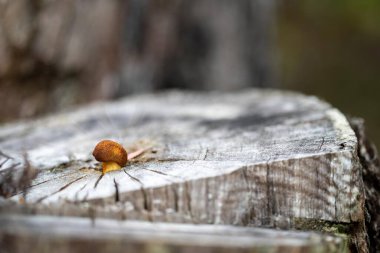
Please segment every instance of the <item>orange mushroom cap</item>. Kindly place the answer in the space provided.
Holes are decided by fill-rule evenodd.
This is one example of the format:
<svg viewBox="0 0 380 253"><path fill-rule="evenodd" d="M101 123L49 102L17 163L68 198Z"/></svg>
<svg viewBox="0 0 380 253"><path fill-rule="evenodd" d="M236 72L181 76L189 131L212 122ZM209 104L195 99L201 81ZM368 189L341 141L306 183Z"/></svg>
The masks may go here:
<svg viewBox="0 0 380 253"><path fill-rule="evenodd" d="M128 155L126 151L121 144L118 143L110 140L103 140L96 145L92 154L98 162L114 162L123 167L126 165L128 159Z"/></svg>

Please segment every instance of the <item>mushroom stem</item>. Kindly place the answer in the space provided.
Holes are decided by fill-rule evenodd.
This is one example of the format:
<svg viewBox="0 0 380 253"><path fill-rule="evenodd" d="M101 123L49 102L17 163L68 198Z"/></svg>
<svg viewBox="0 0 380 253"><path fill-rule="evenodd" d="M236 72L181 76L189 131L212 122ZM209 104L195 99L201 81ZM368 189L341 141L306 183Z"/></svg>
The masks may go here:
<svg viewBox="0 0 380 253"><path fill-rule="evenodd" d="M110 171L120 170L121 168L121 166L115 162L103 162L102 167L102 174L104 174Z"/></svg>

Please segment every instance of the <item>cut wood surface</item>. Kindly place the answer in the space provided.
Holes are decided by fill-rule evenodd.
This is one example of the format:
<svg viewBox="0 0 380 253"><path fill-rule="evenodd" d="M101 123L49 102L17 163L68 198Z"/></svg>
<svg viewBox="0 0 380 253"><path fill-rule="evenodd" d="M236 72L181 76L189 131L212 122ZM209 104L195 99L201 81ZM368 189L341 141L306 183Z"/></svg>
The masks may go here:
<svg viewBox="0 0 380 253"><path fill-rule="evenodd" d="M295 252L343 252L347 250L345 240L337 237L309 232L281 231L270 229L239 227L224 225L203 225L154 223L134 221L119 221L103 219L98 219L94 222L88 219L80 218L56 218L40 216L27 217L9 216L0 216L0 225L2 233L0 233L0 247L11 252L65 252L69 249L73 252L130 252L234 252L270 252L274 253Z"/></svg>
<svg viewBox="0 0 380 253"><path fill-rule="evenodd" d="M288 92L252 90L236 93L210 93L204 94L175 92L128 97L118 102L99 104L38 120L7 125L0 128L0 149L7 157L2 158L1 174L24 167L25 154L30 166L41 170L29 188L9 194L0 207L3 212L100 218L144 220L158 222L247 225L286 228L316 228L325 222L345 226L364 223L364 197L360 163L357 153L358 141L346 118L336 109L316 98ZM121 143L130 152L140 148L151 148L149 152L131 161L121 170L108 173L102 176L99 163L95 161L91 154L96 144L103 139L112 139Z"/></svg>
<svg viewBox="0 0 380 253"><path fill-rule="evenodd" d="M25 151L32 166L42 170L26 193L17 194L11 198L17 202L24 194L26 203L35 204L38 213L53 213L65 215L88 215L90 208L98 215L106 217L201 223L244 224L250 222L263 226L274 216L321 219L339 222L357 221L363 218L363 206L362 186L357 155L357 140L345 117L335 109L315 98L289 93L265 92L247 92L229 95L216 93L207 95L172 93L131 97L119 102L93 106L70 113L66 113L35 121L9 125L0 129L0 150L11 157L3 166L3 171L22 161ZM90 155L97 142L103 139L114 139L120 142L128 149L151 146L152 151L119 171L108 173L102 178L97 161Z"/></svg>

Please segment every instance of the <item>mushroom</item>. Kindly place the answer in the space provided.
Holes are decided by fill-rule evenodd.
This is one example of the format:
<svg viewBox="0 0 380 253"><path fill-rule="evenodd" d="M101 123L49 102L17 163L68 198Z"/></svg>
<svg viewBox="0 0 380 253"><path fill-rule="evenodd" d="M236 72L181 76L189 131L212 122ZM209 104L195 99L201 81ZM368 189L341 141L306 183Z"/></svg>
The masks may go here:
<svg viewBox="0 0 380 253"><path fill-rule="evenodd" d="M126 151L121 144L118 143L111 140L103 140L98 143L94 149L92 154L98 162L102 162L102 173L104 174L110 171L119 170L126 165L127 161L136 157L140 155L148 149L140 149L128 155Z"/></svg>
<svg viewBox="0 0 380 253"><path fill-rule="evenodd" d="M127 162L128 158L128 155L126 151L123 147L123 146L116 142L109 140L103 140L97 144L93 152L94 153L92 153L96 160L103 163L102 166L102 170L103 174L104 174L110 171L118 170L125 166Z"/></svg>

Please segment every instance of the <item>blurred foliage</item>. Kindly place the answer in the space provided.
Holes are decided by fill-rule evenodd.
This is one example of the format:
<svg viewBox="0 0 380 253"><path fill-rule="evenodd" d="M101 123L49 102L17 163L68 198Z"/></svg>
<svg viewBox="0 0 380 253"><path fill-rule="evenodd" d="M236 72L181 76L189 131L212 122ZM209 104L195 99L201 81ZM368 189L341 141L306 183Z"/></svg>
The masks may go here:
<svg viewBox="0 0 380 253"><path fill-rule="evenodd" d="M303 1L286 0L279 2L277 20L277 31L279 62L281 86L288 89L292 89L319 96L340 109L346 114L365 118L367 129L371 138L380 146L380 53L380 1L376 0L358 1L354 0L318 1L307 0Z"/></svg>

